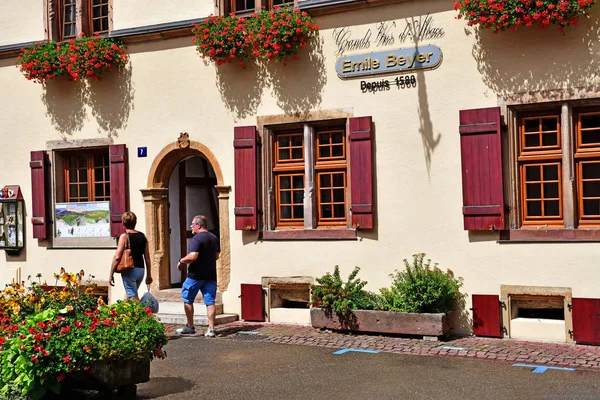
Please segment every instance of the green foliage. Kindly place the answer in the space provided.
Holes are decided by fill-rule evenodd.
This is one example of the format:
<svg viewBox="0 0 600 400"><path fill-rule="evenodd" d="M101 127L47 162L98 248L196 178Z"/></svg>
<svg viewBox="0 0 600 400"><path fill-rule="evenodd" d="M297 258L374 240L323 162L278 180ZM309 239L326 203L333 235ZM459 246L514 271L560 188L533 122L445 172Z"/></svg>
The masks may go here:
<svg viewBox="0 0 600 400"><path fill-rule="evenodd" d="M326 310L343 316L348 314L353 310L367 310L376 308L376 295L363 289L368 282L356 278L360 268L355 267L349 276L347 282L342 281L340 274L339 268L336 264L333 274L328 272L323 277L315 279L320 285L313 285L312 288L311 300L313 307L320 307Z"/></svg>
<svg viewBox="0 0 600 400"><path fill-rule="evenodd" d="M390 275L393 281L390 288L382 288L379 301L381 310L416 313L445 313L453 310L459 301L466 296L459 291L463 284L461 278L455 278L451 269L444 272L437 267L437 263L432 265L431 260L427 259L424 263L425 253L414 254L412 265L404 258L405 270L397 271Z"/></svg>

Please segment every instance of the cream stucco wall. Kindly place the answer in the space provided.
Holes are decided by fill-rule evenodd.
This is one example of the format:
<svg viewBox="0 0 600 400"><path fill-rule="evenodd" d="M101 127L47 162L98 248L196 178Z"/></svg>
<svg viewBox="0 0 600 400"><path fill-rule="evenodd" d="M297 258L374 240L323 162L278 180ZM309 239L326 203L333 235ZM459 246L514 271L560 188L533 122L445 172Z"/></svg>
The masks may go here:
<svg viewBox="0 0 600 400"><path fill-rule="evenodd" d="M231 231L231 284L223 296L225 312L240 313L240 283L259 283L264 276L321 276L338 264L346 277L354 266L361 266L360 277L370 282L366 288L376 290L389 284L388 275L414 253L423 252L464 279L465 293L500 294L500 284L572 287L574 297L600 297L596 282L600 281L600 271L596 266L600 248L593 243L527 244L497 244L497 233L470 233L463 230L460 152L458 129L458 110L491 106L512 93L575 86L591 91L597 90L599 12L562 34L554 30L534 30L494 35L466 29L464 22L456 20L451 1L410 2L317 18L321 42L312 53L302 52L300 59L285 66L239 68L236 64L217 68L200 60L188 38L130 45L131 62L126 72L92 84L84 97L77 84L57 81L45 88L24 79L14 65L14 60L0 60L0 80L5 94L0 100L3 115L0 125L0 147L5 155L0 161L0 184L21 184L29 215L31 208L29 151L44 149L48 140L108 137L129 147L130 208L141 217L145 207L139 189L145 188L151 163L160 151L185 131L191 139L209 147L220 164L225 185L234 185L232 140L234 126L257 124L257 116L345 108L357 116L374 116L375 143L377 230L360 232L358 241L258 241L256 234ZM428 41L443 50L443 63L435 70L415 73L418 81L416 88L361 94L359 80L340 80L335 73L335 45L332 37L333 29L350 25L355 38L370 29L375 30L377 21L395 21L398 27L430 12L437 27L444 27L445 37ZM28 224L26 248L20 257L0 256L0 283L6 281L7 267L22 267L22 277L40 271L48 278L61 267L89 272L105 280L114 250L48 250L45 243L32 239ZM116 29L132 26L135 6L116 6L131 8L129 22L115 22ZM135 157L137 146L148 146L148 158ZM230 227L234 227L234 187L230 202ZM123 290L118 283L112 296L121 297ZM139 217L139 229L145 231L145 218Z"/></svg>
<svg viewBox="0 0 600 400"><path fill-rule="evenodd" d="M205 17L215 12L214 3L210 0L181 0L169 2L158 0L129 0L125 1L114 1L113 12L114 17L113 22L115 30L185 20Z"/></svg>
<svg viewBox="0 0 600 400"><path fill-rule="evenodd" d="M0 46L5 45L29 42L32 41L40 41L44 39L43 9L41 0L24 0L17 3L9 1L4 1L0 2L0 38Z"/></svg>

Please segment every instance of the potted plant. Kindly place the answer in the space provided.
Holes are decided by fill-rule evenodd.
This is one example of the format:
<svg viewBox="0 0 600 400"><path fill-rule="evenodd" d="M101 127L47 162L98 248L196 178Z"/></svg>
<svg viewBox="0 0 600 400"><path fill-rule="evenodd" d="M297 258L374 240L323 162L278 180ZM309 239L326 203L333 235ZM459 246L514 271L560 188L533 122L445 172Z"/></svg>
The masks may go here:
<svg viewBox="0 0 600 400"><path fill-rule="evenodd" d="M482 28L491 29L497 33L508 29L516 30L520 27L526 27L537 26L543 29L547 28L550 24L558 25L561 30L566 26L577 24L580 17L585 15L598 0L492 0L483 2L474 0L457 0L454 4L455 10L459 11L458 18L467 20L469 26L478 25Z"/></svg>
<svg viewBox="0 0 600 400"><path fill-rule="evenodd" d="M0 295L0 397L39 399L48 391L59 393L64 382L70 382L68 386L108 391L118 388L131 386L149 380L149 362L153 357L164 358L167 354L162 350L168 339L164 327L144 305L138 302L119 302L107 306L103 300L92 295L94 287L89 281L85 290L81 289L81 274L62 272L59 277L65 284L65 289L48 291L34 281L29 288L15 284L8 286Z"/></svg>
<svg viewBox="0 0 600 400"><path fill-rule="evenodd" d="M237 60L243 68L244 60L251 54L249 40L244 18L237 18L232 14L228 16L210 16L205 21L193 27L194 40L197 50L203 59L207 58L219 65Z"/></svg>
<svg viewBox="0 0 600 400"><path fill-rule="evenodd" d="M393 284L388 288L382 288L378 295L363 290L366 282L356 279L357 267L350 275L347 283L340 279L339 270L336 265L333 275L329 274L317 279L318 285L313 285L312 294L311 322L314 327L327 329L437 337L445 336L449 332L450 326L449 315L465 296L459 290L462 285L462 279L456 278L450 270L442 271L428 259L424 263L425 253L414 254L412 265L405 259L405 269L391 274Z"/></svg>
<svg viewBox="0 0 600 400"><path fill-rule="evenodd" d="M97 80L108 70L124 67L128 59L125 47L120 41L110 38L81 36L64 42L51 41L38 43L23 50L18 58L17 65L26 78L35 82L42 83L57 77L66 77L71 80L77 81L86 78Z"/></svg>

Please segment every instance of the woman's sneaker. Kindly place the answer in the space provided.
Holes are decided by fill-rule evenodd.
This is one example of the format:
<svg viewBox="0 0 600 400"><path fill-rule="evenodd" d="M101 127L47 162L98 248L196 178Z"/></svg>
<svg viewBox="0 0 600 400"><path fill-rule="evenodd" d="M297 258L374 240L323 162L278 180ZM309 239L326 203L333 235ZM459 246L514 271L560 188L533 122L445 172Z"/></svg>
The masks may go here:
<svg viewBox="0 0 600 400"><path fill-rule="evenodd" d="M207 337L215 337L215 333L214 329L207 329L207 330L204 336Z"/></svg>
<svg viewBox="0 0 600 400"><path fill-rule="evenodd" d="M175 331L179 334L194 334L196 333L195 328L194 326L188 326L187 324L182 328L180 328Z"/></svg>

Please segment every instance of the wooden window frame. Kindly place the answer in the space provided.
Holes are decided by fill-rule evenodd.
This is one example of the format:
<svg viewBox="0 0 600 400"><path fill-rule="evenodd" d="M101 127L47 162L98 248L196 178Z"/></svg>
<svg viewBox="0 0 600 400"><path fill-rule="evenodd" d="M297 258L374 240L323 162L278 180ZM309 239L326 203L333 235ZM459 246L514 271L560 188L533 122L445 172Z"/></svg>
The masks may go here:
<svg viewBox="0 0 600 400"><path fill-rule="evenodd" d="M265 219L266 231L291 230L299 229L308 230L331 229L341 229L350 228L349 173L347 121L333 120L335 121L318 121L288 126L264 127L265 142L264 165L271 165L266 173L266 180L268 189L267 206L268 215ZM295 174L301 171L304 176L304 217L302 221L282 221L279 208L280 202L280 196L278 176ZM321 218L321 199L320 184L318 177L320 173L340 173L344 173L344 218L334 217L328 218ZM279 144L278 137L282 135L299 134L302 132L304 143L303 149L304 155L302 163L291 163L279 159ZM342 132L343 157L318 158L318 154L320 133Z"/></svg>
<svg viewBox="0 0 600 400"><path fill-rule="evenodd" d="M44 9L47 11L44 19L44 26L46 34L46 39L51 40L60 41L73 39L83 33L88 36L93 36L96 34L92 31L93 25L93 0L75 0L76 13L75 30L75 36L64 37L64 24L62 23L64 10L64 4L63 0L44 0ZM100 36L107 36L113 29L113 0L107 0L108 10L108 30L97 33Z"/></svg>
<svg viewBox="0 0 600 400"><path fill-rule="evenodd" d="M219 0L219 10L221 10L220 15L228 15L232 13L241 16L247 16L260 11L263 9L270 10L277 6L283 6L281 5L274 5L274 0L255 0L255 5L253 9L239 10L236 9L236 0ZM293 8L297 8L299 0L294 0L285 5L293 6Z"/></svg>
<svg viewBox="0 0 600 400"><path fill-rule="evenodd" d="M108 148L103 148L99 149L90 149L66 152L62 155L64 164L63 168L64 178L65 202L83 202L106 201L110 201L110 170L109 153ZM70 187L71 183L69 173L72 169L69 164L69 158L72 156L78 156L83 154L87 155L87 175L88 195L88 200L82 200L79 196L76 201L71 201ZM95 170L103 167L105 180L98 182L104 184L105 190L105 195L99 200L96 199L96 187ZM100 153L105 153L106 160L106 164L100 167L96 167L96 163L95 156ZM108 186L108 195L106 195L107 191Z"/></svg>
<svg viewBox="0 0 600 400"><path fill-rule="evenodd" d="M600 215L583 216L583 183L582 166L587 163L595 162L600 163L600 142L591 144L582 144L581 131L581 116L600 115L600 99L585 99L541 104L522 104L507 107L506 114L509 130L513 135L505 137L503 145L511 150L505 153L504 162L510 166L505 172L506 192L510 209L508 229L501 239L508 241L552 241L571 240L594 241L600 234ZM562 165L559 173L560 219L546 218L533 219L526 216L525 203L525 191L523 175L523 166L556 162ZM550 116L549 115L559 116L559 145L561 150L523 151L521 124L522 118ZM536 232L530 232L533 228Z"/></svg>

